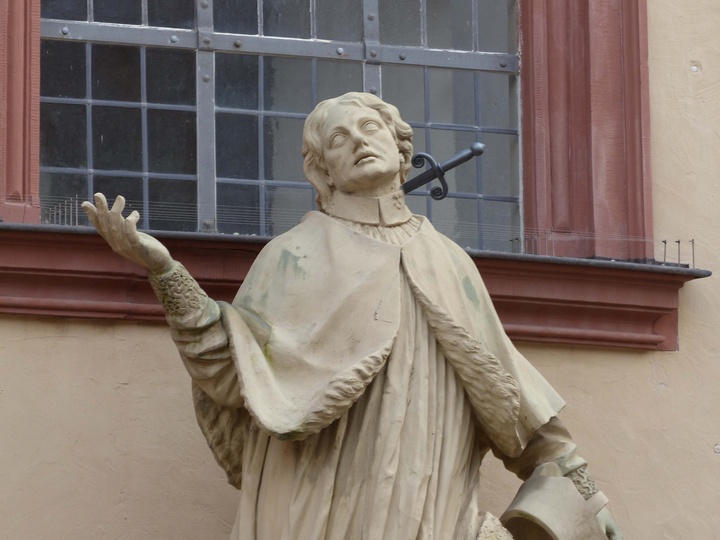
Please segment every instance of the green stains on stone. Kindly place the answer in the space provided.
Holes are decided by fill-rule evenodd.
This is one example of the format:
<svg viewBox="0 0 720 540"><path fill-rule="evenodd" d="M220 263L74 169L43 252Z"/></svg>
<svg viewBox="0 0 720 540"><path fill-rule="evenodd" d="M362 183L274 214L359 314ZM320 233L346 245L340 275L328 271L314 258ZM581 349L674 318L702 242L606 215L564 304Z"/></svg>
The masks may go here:
<svg viewBox="0 0 720 540"><path fill-rule="evenodd" d="M267 362L271 367L273 363L273 358L271 349L270 348L269 344L265 344L263 347L263 353Z"/></svg>
<svg viewBox="0 0 720 540"><path fill-rule="evenodd" d="M479 299L476 291L468 275L462 281L465 294L468 299L472 302L476 309L479 309L480 305Z"/></svg>
<svg viewBox="0 0 720 540"><path fill-rule="evenodd" d="M286 249L283 249L278 264L279 270L285 274L292 272L297 277L305 277L306 273L300 266L299 263L301 257L292 253Z"/></svg>

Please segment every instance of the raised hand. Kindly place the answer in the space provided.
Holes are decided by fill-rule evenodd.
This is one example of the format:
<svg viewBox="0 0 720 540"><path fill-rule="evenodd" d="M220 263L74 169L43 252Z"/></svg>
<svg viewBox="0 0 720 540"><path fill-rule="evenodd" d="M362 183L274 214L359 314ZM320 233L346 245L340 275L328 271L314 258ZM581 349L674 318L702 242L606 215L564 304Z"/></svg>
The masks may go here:
<svg viewBox="0 0 720 540"><path fill-rule="evenodd" d="M111 210L109 210L106 198L102 193L96 193L94 197L95 205L87 201L82 203L82 207L85 211L90 221L99 233L116 253L147 269L152 273L160 272L173 260L163 244L151 236L137 231L136 225L140 217L138 212L134 211L126 218L122 218L122 212L125 206L125 198L119 195L115 200Z"/></svg>

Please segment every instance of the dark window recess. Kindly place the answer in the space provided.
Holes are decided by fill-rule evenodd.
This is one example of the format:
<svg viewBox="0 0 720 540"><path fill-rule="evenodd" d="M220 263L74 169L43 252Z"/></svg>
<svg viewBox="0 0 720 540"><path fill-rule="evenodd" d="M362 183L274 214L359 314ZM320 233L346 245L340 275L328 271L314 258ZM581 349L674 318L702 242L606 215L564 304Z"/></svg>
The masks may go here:
<svg viewBox="0 0 720 540"><path fill-rule="evenodd" d="M82 211L80 206L83 201L87 199L89 194L87 178L85 175L73 174L63 174L41 173L40 193L41 205L41 223L51 225L88 225L88 221L84 211Z"/></svg>
<svg viewBox="0 0 720 540"><path fill-rule="evenodd" d="M196 117L195 112L164 110L147 110L149 162L149 172L155 172L185 174L196 174Z"/></svg>
<svg viewBox="0 0 720 540"><path fill-rule="evenodd" d="M139 102L141 98L140 48L136 47L109 45L100 45L94 44L91 49L92 63L92 99L131 102Z"/></svg>
<svg viewBox="0 0 720 540"><path fill-rule="evenodd" d="M185 0L147 0L148 14L148 25L153 26L186 29L191 29L195 28L195 14L196 2Z"/></svg>
<svg viewBox="0 0 720 540"><path fill-rule="evenodd" d="M309 89L313 87L312 70L312 60L306 59L271 57L264 57L264 110L272 111L293 112L308 114L312 109L313 105L311 92L306 91L298 91L298 89Z"/></svg>
<svg viewBox="0 0 720 540"><path fill-rule="evenodd" d="M217 195L218 203L217 222L218 232L228 234L260 235L260 186L254 185L247 185L221 182L217 184Z"/></svg>
<svg viewBox="0 0 720 540"><path fill-rule="evenodd" d="M111 207L118 195L122 195L126 201L125 209L123 215L127 216L133 211L138 211L141 215L143 212L143 179L140 177L125 177L105 176L95 175L93 179L93 191L103 193L106 197Z"/></svg>
<svg viewBox="0 0 720 540"><path fill-rule="evenodd" d="M155 230L170 230L192 232L197 231L197 185L196 181L159 179L150 177L149 182L149 228Z"/></svg>
<svg viewBox="0 0 720 540"><path fill-rule="evenodd" d="M511 71L517 64L516 0L215 0L207 3L185 0L40 0L43 14L41 58L41 182L51 182L55 193L67 179L69 197L78 190L77 179L84 177L85 192L104 191L112 199L122 192L131 208L142 212L141 227L211 232L214 223L221 233L275 235L287 230L314 206L314 194L303 173L301 152L304 118L318 102L351 91L374 91L396 106L412 128L416 151L430 152L441 162L477 141L486 144L485 156L446 174L451 193L441 203L430 199L430 185L418 190L407 199L413 211L431 218L436 227L466 247L520 251L519 103L517 75ZM213 16L215 36L196 35L198 16ZM144 26L123 31L116 43L106 23ZM80 37L75 20L87 21ZM364 49L366 39L379 41ZM490 56L475 51L504 53Z"/></svg>
<svg viewBox="0 0 720 540"><path fill-rule="evenodd" d="M299 188L292 188L280 186L268 186L265 201L266 227L269 235L273 236L284 233L297 224L306 213L314 208L314 190Z"/></svg>
<svg viewBox="0 0 720 540"><path fill-rule="evenodd" d="M134 108L96 106L92 108L93 150L93 168L101 170L119 170L142 171L142 142L141 113L140 109Z"/></svg>
<svg viewBox="0 0 720 540"><path fill-rule="evenodd" d="M146 52L147 78L147 102L156 103L186 105L195 105L196 99L196 78L195 55L194 51L148 48Z"/></svg>
<svg viewBox="0 0 720 540"><path fill-rule="evenodd" d="M213 10L214 28L216 32L246 34L258 34L257 6L257 0L213 0Z"/></svg>
<svg viewBox="0 0 720 540"><path fill-rule="evenodd" d="M362 40L362 34L363 24L362 19L363 9L361 0L348 0L341 2L334 0L315 0L315 9L317 38L322 39L358 42Z"/></svg>
<svg viewBox="0 0 720 540"><path fill-rule="evenodd" d="M258 159L258 118L254 116L224 113L216 113L216 144L217 176L225 178L259 179Z"/></svg>
<svg viewBox="0 0 720 540"><path fill-rule="evenodd" d="M124 24L142 24L142 4L141 0L94 0L93 7L93 17L95 22L102 22Z"/></svg>
<svg viewBox="0 0 720 540"><path fill-rule="evenodd" d="M41 103L40 112L41 131L40 136L40 160L41 166L58 167L83 168L87 166L86 137L86 107L82 105Z"/></svg>
<svg viewBox="0 0 720 540"><path fill-rule="evenodd" d="M86 60L85 55L86 43L77 42L50 40L41 40L41 86L40 91L42 96L51 97L84 98L86 94Z"/></svg>
<svg viewBox="0 0 720 540"><path fill-rule="evenodd" d="M310 38L310 9L309 0L275 0L271 2L263 1L263 7L264 35L297 38Z"/></svg>
<svg viewBox="0 0 720 540"><path fill-rule="evenodd" d="M304 181L303 170L303 163L301 151L304 120L295 118L270 117L264 120L265 180Z"/></svg>
<svg viewBox="0 0 720 540"><path fill-rule="evenodd" d="M55 19L87 21L87 0L41 0L41 18Z"/></svg>
<svg viewBox="0 0 720 540"><path fill-rule="evenodd" d="M259 58L255 56L233 54L215 53L215 62L216 77L215 82L215 94L217 106L225 108L256 110L258 106L258 64Z"/></svg>

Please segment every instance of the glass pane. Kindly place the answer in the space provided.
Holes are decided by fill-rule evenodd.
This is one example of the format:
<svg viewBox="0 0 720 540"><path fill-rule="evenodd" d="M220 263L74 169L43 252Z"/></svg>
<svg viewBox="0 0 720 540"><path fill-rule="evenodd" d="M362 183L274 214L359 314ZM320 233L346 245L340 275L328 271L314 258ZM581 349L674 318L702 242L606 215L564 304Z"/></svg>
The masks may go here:
<svg viewBox="0 0 720 540"><path fill-rule="evenodd" d="M224 183L217 183L217 215L218 231L227 234L260 235L259 203L259 185L244 185Z"/></svg>
<svg viewBox="0 0 720 540"><path fill-rule="evenodd" d="M195 55L194 51L149 48L146 52L147 78L147 102L154 103L195 105L196 99L196 82Z"/></svg>
<svg viewBox="0 0 720 540"><path fill-rule="evenodd" d="M413 214L422 215L427 216L427 195L419 195L407 195L405 199L406 204Z"/></svg>
<svg viewBox="0 0 720 540"><path fill-rule="evenodd" d="M41 0L41 18L87 21L87 0Z"/></svg>
<svg viewBox="0 0 720 540"><path fill-rule="evenodd" d="M518 137L513 135L482 133L480 141L487 146L484 153L479 159L481 164L482 184L483 194L488 195L519 197L519 160Z"/></svg>
<svg viewBox="0 0 720 540"><path fill-rule="evenodd" d="M168 230L192 232L197 232L197 184L193 181L171 180L149 178L149 228L155 230Z"/></svg>
<svg viewBox="0 0 720 540"><path fill-rule="evenodd" d="M478 0L478 25L479 45L478 50L489 52L517 53L517 4L516 0Z"/></svg>
<svg viewBox="0 0 720 540"><path fill-rule="evenodd" d="M413 128L413 153L424 152L429 150L426 139L426 132L424 128ZM412 177L422 171L414 168L409 172L409 177Z"/></svg>
<svg viewBox="0 0 720 540"><path fill-rule="evenodd" d="M503 74L484 72L480 72L476 74L478 81L479 115L480 125L487 127L518 129L518 108L516 82L516 77Z"/></svg>
<svg viewBox="0 0 720 540"><path fill-rule="evenodd" d="M425 152L428 150L426 142L425 132L425 128L413 128L413 153L421 152ZM408 173L407 180L411 179L422 173L425 169L425 167L419 168L411 167ZM425 192L429 189L427 185L413 191L417 193Z"/></svg>
<svg viewBox="0 0 720 540"><path fill-rule="evenodd" d="M482 243L479 249L507 252L520 252L520 212L518 203L510 203L490 201L482 201L483 220L482 231Z"/></svg>
<svg viewBox="0 0 720 540"><path fill-rule="evenodd" d="M215 84L216 103L218 107L223 107L254 110L258 110L258 57L245 55L215 53L215 67L216 71Z"/></svg>
<svg viewBox="0 0 720 540"><path fill-rule="evenodd" d="M478 211L478 200L447 197L440 201L432 200L432 220L434 227L464 248L479 249L478 222L479 218Z"/></svg>
<svg viewBox="0 0 720 540"><path fill-rule="evenodd" d="M362 15L362 4L360 0L348 0L341 2L337 0L315 0L316 28L317 38L321 39L360 42L362 39L362 30L363 26Z"/></svg>
<svg viewBox="0 0 720 540"><path fill-rule="evenodd" d="M442 49L473 50L472 37L472 2L465 0L427 0L427 18L428 44L430 48ZM498 3L503 3L502 1L492 0Z"/></svg>
<svg viewBox="0 0 720 540"><path fill-rule="evenodd" d="M475 105L474 79L472 71L429 68L430 99L429 108L429 120L436 123L459 124L471 126L475 125Z"/></svg>
<svg viewBox="0 0 720 540"><path fill-rule="evenodd" d="M380 42L384 44L399 45L421 45L421 19L420 0L379 0Z"/></svg>
<svg viewBox="0 0 720 540"><path fill-rule="evenodd" d="M476 140L475 132L440 130L431 130L431 144L433 157L440 163L444 162L462 150L470 147ZM450 192L478 193L477 166L474 159L459 166L445 174ZM433 181L430 186L440 185L439 182Z"/></svg>
<svg viewBox="0 0 720 540"><path fill-rule="evenodd" d="M76 105L41 103L40 110L41 115L40 122L41 127L40 140L40 163L44 166L83 168L87 166L86 135L86 107L82 105Z"/></svg>
<svg viewBox="0 0 720 540"><path fill-rule="evenodd" d="M155 172L191 174L196 174L196 149L197 143L196 116L195 112L166 110L147 110L149 170Z"/></svg>
<svg viewBox="0 0 720 540"><path fill-rule="evenodd" d="M136 47L109 45L94 45L92 47L92 95L93 99L140 102L140 50Z"/></svg>
<svg viewBox="0 0 720 540"><path fill-rule="evenodd" d="M263 1L263 11L264 35L271 36L278 36L300 38L310 38L310 9L309 0L272 0L274 1Z"/></svg>
<svg viewBox="0 0 720 540"><path fill-rule="evenodd" d="M95 106L92 111L93 117L92 125L93 133L93 165L94 169L117 170L142 170L142 144L141 115L139 109Z"/></svg>
<svg viewBox="0 0 720 540"><path fill-rule="evenodd" d="M250 34L258 34L257 13L257 0L213 0L214 28L216 32Z"/></svg>
<svg viewBox="0 0 720 540"><path fill-rule="evenodd" d="M382 99L396 106L399 110L402 118L407 122L425 122L424 77L423 79L424 68L420 67L396 66L383 65L382 70Z"/></svg>
<svg viewBox="0 0 720 540"><path fill-rule="evenodd" d="M350 91L363 91L362 64L354 62L323 60L318 60L316 68L316 98L318 102L327 99L336 97Z"/></svg>
<svg viewBox="0 0 720 540"><path fill-rule="evenodd" d="M118 195L122 195L126 200L125 210L122 215L126 216L130 214L133 210L137 210L142 216L143 212L143 185L142 178L137 177L133 178L123 177L99 176L95 176L93 180L93 191L102 193L106 196L110 208Z"/></svg>
<svg viewBox="0 0 720 540"><path fill-rule="evenodd" d="M216 164L218 177L231 178L259 179L258 143L258 118L254 116L220 113L216 113Z"/></svg>
<svg viewBox="0 0 720 540"><path fill-rule="evenodd" d="M302 152L302 136L304 120L293 118L265 118L264 125L265 157L265 179L296 181L304 181Z"/></svg>
<svg viewBox="0 0 720 540"><path fill-rule="evenodd" d="M48 40L41 40L41 95L49 97L63 97L84 98L86 93L85 74L86 67L85 58L85 44L80 42Z"/></svg>
<svg viewBox="0 0 720 540"><path fill-rule="evenodd" d="M89 195L87 181L87 177L83 175L62 174L40 173L41 223L53 225L88 225L88 221L85 213L80 206L83 201L87 200Z"/></svg>
<svg viewBox="0 0 720 540"><path fill-rule="evenodd" d="M141 4L141 0L94 0L93 19L97 22L104 22L126 24L142 24Z"/></svg>
<svg viewBox="0 0 720 540"><path fill-rule="evenodd" d="M187 0L147 0L148 10L148 22L150 26L156 26L174 28L195 29L195 2Z"/></svg>
<svg viewBox="0 0 720 540"><path fill-rule="evenodd" d="M266 234L272 236L281 234L298 224L303 216L309 211L313 209L314 193L313 189L300 189L285 187L271 186L267 188L266 197Z"/></svg>
<svg viewBox="0 0 720 540"><path fill-rule="evenodd" d="M309 113L312 108L312 99L311 60L305 59L279 58L275 57L264 57L264 109L276 111Z"/></svg>

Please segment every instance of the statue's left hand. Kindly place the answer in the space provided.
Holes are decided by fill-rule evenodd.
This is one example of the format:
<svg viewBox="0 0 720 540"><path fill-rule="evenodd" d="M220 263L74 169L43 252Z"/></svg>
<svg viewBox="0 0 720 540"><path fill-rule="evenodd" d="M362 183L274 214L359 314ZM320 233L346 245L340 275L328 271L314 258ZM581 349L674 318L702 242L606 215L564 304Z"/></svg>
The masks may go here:
<svg viewBox="0 0 720 540"><path fill-rule="evenodd" d="M606 505L597 513L596 518L609 540L622 540L622 534L616 522L612 513Z"/></svg>

